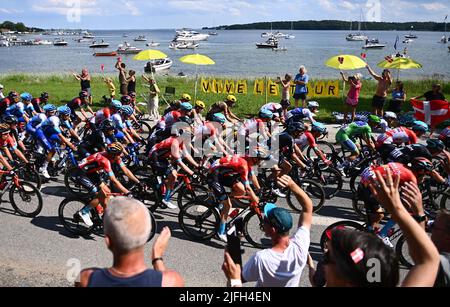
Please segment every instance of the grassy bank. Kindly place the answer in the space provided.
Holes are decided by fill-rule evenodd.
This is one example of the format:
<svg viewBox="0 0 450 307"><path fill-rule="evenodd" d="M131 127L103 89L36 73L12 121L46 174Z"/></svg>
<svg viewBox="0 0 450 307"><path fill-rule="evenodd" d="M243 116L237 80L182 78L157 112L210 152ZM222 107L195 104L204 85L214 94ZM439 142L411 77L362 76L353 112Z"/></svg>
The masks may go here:
<svg viewBox="0 0 450 307"><path fill-rule="evenodd" d="M43 91L49 92L51 96L51 102L59 105L64 104L76 97L80 89L79 84L71 75L55 74L34 75L16 74L11 75L0 75L0 83L4 85L4 90L5 94L12 90L19 92L29 91L33 96L38 96ZM265 104L265 96L253 95L252 81L249 85L249 93L246 95L236 95L238 99L238 104L235 111L238 115L243 116L250 114L255 114L261 106ZM165 77L158 77L158 83L163 93L167 86L176 87L177 97L186 92L193 96L195 80L187 78ZM321 111L319 116L319 120L327 122L333 122L332 112L341 111L343 106L342 99L334 98L317 98L321 105ZM413 81L405 81L405 88L408 98L421 95L431 89L431 85L437 80L418 80ZM371 110L371 100L376 88L376 83L372 81L364 81L361 96L359 108L360 111ZM94 76L92 83L95 107L98 108L102 107L101 98L104 95L109 95L107 88L101 79L101 76ZM198 98L204 101L208 106L224 98L227 94L222 94L200 93ZM139 79L137 88L138 94L145 94L148 90ZM440 82L443 86L445 95L450 96L450 82ZM280 98L269 96L269 101L279 102ZM113 76L117 89L118 87L118 80ZM405 105L405 111L409 110L409 106Z"/></svg>

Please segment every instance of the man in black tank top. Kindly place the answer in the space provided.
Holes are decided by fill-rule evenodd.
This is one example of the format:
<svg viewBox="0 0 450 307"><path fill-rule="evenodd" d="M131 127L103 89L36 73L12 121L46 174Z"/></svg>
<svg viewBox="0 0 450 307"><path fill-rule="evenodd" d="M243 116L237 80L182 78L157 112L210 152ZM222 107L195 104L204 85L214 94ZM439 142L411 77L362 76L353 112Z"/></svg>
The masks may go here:
<svg viewBox="0 0 450 307"><path fill-rule="evenodd" d="M124 197L116 197L110 203L103 217L105 240L109 250L113 253L113 261L114 265L110 268L105 268L101 269L97 268L87 269L80 273L80 280L76 284L77 287L183 287L184 283L183 279L177 272L173 271L167 270L165 266L163 256L171 235L170 231L168 227L164 228L153 247L152 254L152 262L154 270L147 268L144 249L151 232L151 222L148 209L140 202L136 200Z"/></svg>
<svg viewBox="0 0 450 307"><path fill-rule="evenodd" d="M73 73L74 77L79 81L80 81L81 89L81 91L86 91L89 95L89 104L92 104L93 100L92 96L91 83L91 77L87 69L83 69L81 74L79 75L78 75L75 73Z"/></svg>

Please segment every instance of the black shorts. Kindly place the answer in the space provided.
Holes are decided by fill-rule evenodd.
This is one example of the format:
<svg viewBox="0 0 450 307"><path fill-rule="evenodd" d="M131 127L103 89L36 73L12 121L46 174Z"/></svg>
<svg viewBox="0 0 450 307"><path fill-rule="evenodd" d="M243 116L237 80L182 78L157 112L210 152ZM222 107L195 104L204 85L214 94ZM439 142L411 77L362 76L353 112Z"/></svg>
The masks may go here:
<svg viewBox="0 0 450 307"><path fill-rule="evenodd" d="M88 191L92 193L98 192L99 188L99 187L104 181L101 176L101 175L96 172L88 174L85 170L79 169L74 173L74 176L77 183L78 183L82 186Z"/></svg>
<svg viewBox="0 0 450 307"><path fill-rule="evenodd" d="M173 166L167 159L159 157L157 153L155 151L150 157L151 162L151 167L156 176L161 176L166 177L176 169Z"/></svg>
<svg viewBox="0 0 450 307"><path fill-rule="evenodd" d="M225 176L224 174L218 173L215 173L208 175L207 180L209 188L212 190L217 200L220 201L227 199L229 193L226 191L225 187L231 188L240 180L240 176L238 175Z"/></svg>
<svg viewBox="0 0 450 307"><path fill-rule="evenodd" d="M297 100L306 100L307 98L307 93L301 93L299 94L294 94L293 98Z"/></svg>
<svg viewBox="0 0 450 307"><path fill-rule="evenodd" d="M76 111L77 110L71 109L71 113L70 118L72 122L81 122L81 118L78 115Z"/></svg>
<svg viewBox="0 0 450 307"><path fill-rule="evenodd" d="M383 109L386 103L386 97L382 97L375 95L373 98L372 105L374 108L379 109Z"/></svg>
<svg viewBox="0 0 450 307"><path fill-rule="evenodd" d="M364 205L367 213L371 214L375 214L376 213L382 208L378 201L373 197L372 193L368 187L366 188L361 183L358 187L358 191L357 192L358 198L364 202Z"/></svg>

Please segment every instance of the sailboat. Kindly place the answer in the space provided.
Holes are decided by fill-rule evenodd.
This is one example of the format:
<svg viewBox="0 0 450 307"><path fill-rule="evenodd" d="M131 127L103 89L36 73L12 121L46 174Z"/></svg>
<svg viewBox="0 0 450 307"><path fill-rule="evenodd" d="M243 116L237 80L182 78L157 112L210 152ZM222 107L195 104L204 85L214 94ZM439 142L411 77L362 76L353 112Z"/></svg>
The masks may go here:
<svg viewBox="0 0 450 307"><path fill-rule="evenodd" d="M448 15L447 15L444 20L445 28L444 33L444 37L443 35L440 41L441 43L446 44L448 43L449 39L447 36L447 21Z"/></svg>
<svg viewBox="0 0 450 307"><path fill-rule="evenodd" d="M410 34L406 35L405 36L406 39L416 39L419 37L416 35L412 34L412 32L414 28L414 26L411 26L411 29Z"/></svg>
<svg viewBox="0 0 450 307"><path fill-rule="evenodd" d="M360 22L359 20L358 27L358 32L356 33L350 33L346 38L347 41L364 41L368 40L368 36L364 35L361 31L361 27L363 16L362 12L361 10ZM352 31L352 21L351 24L350 31Z"/></svg>
<svg viewBox="0 0 450 307"><path fill-rule="evenodd" d="M293 22L291 22L291 33L286 35L285 38L286 39L294 39L296 38L295 35L292 34L293 30Z"/></svg>

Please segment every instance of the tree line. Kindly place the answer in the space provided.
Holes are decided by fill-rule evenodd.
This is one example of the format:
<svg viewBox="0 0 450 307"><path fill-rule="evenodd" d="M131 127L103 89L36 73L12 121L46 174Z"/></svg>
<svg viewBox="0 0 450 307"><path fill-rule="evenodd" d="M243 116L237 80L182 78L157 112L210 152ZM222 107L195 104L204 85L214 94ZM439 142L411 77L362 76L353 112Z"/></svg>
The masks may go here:
<svg viewBox="0 0 450 307"><path fill-rule="evenodd" d="M20 22L16 23L10 21L6 21L2 23L0 23L0 29L5 29L16 32L41 32L45 31L43 29L35 28L31 28L27 27L24 23Z"/></svg>

